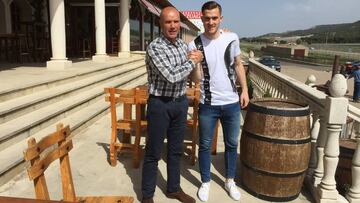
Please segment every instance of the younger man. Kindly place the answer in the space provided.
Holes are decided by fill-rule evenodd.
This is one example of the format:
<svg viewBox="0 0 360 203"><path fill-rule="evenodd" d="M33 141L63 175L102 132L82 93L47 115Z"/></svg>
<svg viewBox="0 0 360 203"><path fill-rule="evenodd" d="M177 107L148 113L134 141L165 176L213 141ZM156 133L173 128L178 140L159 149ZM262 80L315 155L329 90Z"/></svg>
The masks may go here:
<svg viewBox="0 0 360 203"><path fill-rule="evenodd" d="M247 107L249 100L244 68L240 59L240 48L238 36L234 33L226 32L222 33L219 29L220 24L223 18L221 15L221 7L216 1L209 1L202 6L202 22L206 31L189 44L189 49L193 50L197 49L203 51L202 72L199 68L197 75L201 80L201 94L199 110L199 164L202 184L198 191L198 196L201 201L207 201L210 189L210 154L215 125L219 118L222 125L225 144L225 161L226 177L225 188L233 200L240 200L240 193L234 181L236 170L238 140L240 128L240 107ZM236 79L239 80L242 90L240 97L240 102L236 86Z"/></svg>

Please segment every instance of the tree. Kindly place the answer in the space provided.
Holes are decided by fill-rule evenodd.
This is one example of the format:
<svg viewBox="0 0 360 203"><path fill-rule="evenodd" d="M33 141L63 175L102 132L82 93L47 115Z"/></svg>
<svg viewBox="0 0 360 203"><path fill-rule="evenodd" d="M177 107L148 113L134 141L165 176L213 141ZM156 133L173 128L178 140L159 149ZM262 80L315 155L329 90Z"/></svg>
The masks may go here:
<svg viewBox="0 0 360 203"><path fill-rule="evenodd" d="M297 45L302 44L302 40L300 38L296 40L296 44L299 44Z"/></svg>

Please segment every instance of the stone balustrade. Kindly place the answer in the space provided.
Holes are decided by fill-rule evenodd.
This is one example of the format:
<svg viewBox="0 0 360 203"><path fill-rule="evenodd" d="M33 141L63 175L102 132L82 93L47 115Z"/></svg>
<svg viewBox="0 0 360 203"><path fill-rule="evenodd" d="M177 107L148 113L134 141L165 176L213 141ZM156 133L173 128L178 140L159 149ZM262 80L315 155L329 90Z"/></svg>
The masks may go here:
<svg viewBox="0 0 360 203"><path fill-rule="evenodd" d="M311 157L305 183L314 198L318 202L360 202L360 153L359 149L360 131L360 127L359 122L356 123L354 127L358 143L354 156L352 166L352 185L345 198L339 194L336 188L335 174L339 159L339 139L342 128L346 123L347 116L351 117L356 121L360 121L360 110L348 104L348 99L344 97L347 88L345 78L341 75L335 75L330 84L329 89L331 96L326 95L326 94L311 87L316 79L310 78L307 85L281 73L275 71L250 58L249 63L248 77L250 77L253 89L253 97L258 98L266 96L277 98L283 98L297 100L309 104L311 112L311 140L312 144Z"/></svg>

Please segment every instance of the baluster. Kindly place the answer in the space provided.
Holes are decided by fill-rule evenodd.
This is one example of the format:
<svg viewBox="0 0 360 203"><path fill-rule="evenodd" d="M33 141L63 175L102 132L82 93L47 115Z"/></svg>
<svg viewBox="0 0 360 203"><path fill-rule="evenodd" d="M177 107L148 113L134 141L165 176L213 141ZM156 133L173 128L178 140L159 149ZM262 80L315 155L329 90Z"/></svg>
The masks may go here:
<svg viewBox="0 0 360 203"><path fill-rule="evenodd" d="M275 89L274 98L279 98L278 95L279 97L279 93L278 89L280 88L276 87Z"/></svg>
<svg viewBox="0 0 360 203"><path fill-rule="evenodd" d="M348 193L347 195L346 193L346 199L351 203L360 203L360 123L358 122L354 122L355 138L357 142L357 145L354 154L352 164L352 170L351 168L352 176L352 184Z"/></svg>
<svg viewBox="0 0 360 203"><path fill-rule="evenodd" d="M320 184L318 188L320 200L320 202L338 202L338 192L336 188L335 174L339 158L339 139L340 133L342 129L342 125L346 123L348 103L348 99L343 97L345 95L347 87L346 80L343 75L339 74L335 74L330 84L329 91L331 95L326 98L326 111L328 112L327 137L326 143L324 151L324 174Z"/></svg>
<svg viewBox="0 0 360 203"><path fill-rule="evenodd" d="M316 168L314 172L314 176L313 183L316 188L320 183L323 176L324 170L324 165L323 161L324 153L324 149L326 141L327 132L326 123L326 115L325 117L324 113L320 113L319 116L319 121L320 127L318 137L316 143L316 156L317 154L316 161Z"/></svg>
<svg viewBox="0 0 360 203"><path fill-rule="evenodd" d="M271 83L270 90L270 94L273 99L274 97L274 91L275 89L273 85Z"/></svg>
<svg viewBox="0 0 360 203"><path fill-rule="evenodd" d="M309 164L309 168L307 174L307 179L310 181L312 181L312 177L314 173L314 171L316 167L317 161L316 146L318 137L320 130L319 114L317 111L313 111L312 116L311 136L311 155Z"/></svg>

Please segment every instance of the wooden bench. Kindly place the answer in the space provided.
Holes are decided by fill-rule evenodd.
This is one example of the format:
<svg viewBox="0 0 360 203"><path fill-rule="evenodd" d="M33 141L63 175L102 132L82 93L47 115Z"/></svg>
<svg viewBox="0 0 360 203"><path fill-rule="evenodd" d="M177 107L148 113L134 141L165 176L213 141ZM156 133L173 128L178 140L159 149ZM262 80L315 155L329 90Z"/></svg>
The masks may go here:
<svg viewBox="0 0 360 203"><path fill-rule="evenodd" d="M108 203L113 202L132 203L135 198L128 196L100 196L80 197L76 197L72 176L69 158L69 153L73 146L72 140L69 138L70 134L70 126L63 127L63 124L58 124L55 132L50 134L42 139L37 143L33 137L28 140L28 148L24 152L24 159L30 162L30 166L27 170L29 177L34 183L36 199L46 200L50 200L49 194L44 173L51 163L58 159L60 160L60 169L63 197L63 201L74 202L79 202L94 203L99 202ZM101 187L100 183L98 187Z"/></svg>

